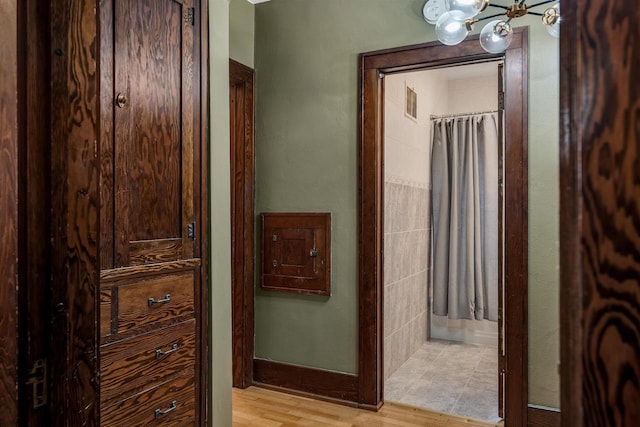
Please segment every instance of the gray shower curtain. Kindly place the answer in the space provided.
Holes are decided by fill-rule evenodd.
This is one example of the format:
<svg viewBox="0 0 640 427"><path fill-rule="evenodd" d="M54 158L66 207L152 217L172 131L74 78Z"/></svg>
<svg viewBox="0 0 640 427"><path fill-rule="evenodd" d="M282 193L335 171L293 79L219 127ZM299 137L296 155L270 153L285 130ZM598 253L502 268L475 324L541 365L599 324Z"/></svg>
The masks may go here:
<svg viewBox="0 0 640 427"><path fill-rule="evenodd" d="M433 260L433 313L455 319L485 319L497 321L498 317L498 144L497 113L484 114L435 119L432 122L432 157L431 178L432 182Z"/></svg>

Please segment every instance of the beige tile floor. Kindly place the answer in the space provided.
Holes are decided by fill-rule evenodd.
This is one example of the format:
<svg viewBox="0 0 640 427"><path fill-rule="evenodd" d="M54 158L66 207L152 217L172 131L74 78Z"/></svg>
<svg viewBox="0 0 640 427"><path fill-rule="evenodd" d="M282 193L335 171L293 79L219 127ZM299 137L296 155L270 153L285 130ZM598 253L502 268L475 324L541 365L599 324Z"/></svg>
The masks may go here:
<svg viewBox="0 0 640 427"><path fill-rule="evenodd" d="M499 421L498 412L498 364L497 351L495 347L466 344L454 342L433 340L425 343L416 353L385 381L384 394L386 400L473 418L482 420Z"/></svg>

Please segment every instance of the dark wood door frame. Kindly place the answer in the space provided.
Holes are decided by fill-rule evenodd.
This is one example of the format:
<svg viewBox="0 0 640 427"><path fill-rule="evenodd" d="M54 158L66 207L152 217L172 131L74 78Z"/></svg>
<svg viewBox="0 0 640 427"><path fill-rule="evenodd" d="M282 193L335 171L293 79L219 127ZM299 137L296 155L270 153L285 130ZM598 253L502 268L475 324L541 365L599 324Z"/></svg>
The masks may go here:
<svg viewBox="0 0 640 427"><path fill-rule="evenodd" d="M22 314L18 309L18 274L19 242L18 181L19 161L18 157L19 145L25 140L19 137L19 110L21 102L19 88L19 43L23 43L24 36L20 32L18 2L3 2L0 8L0 18L2 22L0 29L0 38L3 44L3 59L0 65L0 132L0 186L2 186L2 197L0 197L0 220L2 224L0 228L0 315L0 399L0 425L18 425L18 364L19 360L18 343L18 314Z"/></svg>
<svg viewBox="0 0 640 427"><path fill-rule="evenodd" d="M230 131L231 203L232 313L233 387L247 388L253 383L254 325L254 261L255 257L254 242L254 189L255 173L254 160L255 156L254 141L254 70L230 59Z"/></svg>
<svg viewBox="0 0 640 427"><path fill-rule="evenodd" d="M382 342L383 270L383 107L384 81L381 76L385 73L503 58L505 75L505 205L507 214L504 225L505 239L505 341L506 350L505 421L510 425L526 425L527 419L528 384L527 379L527 214L528 28L515 29L513 42L503 55L487 54L479 45L477 37L472 37L454 47L445 46L437 42L361 54L359 60L359 342L359 402L362 407L378 408L383 402Z"/></svg>
<svg viewBox="0 0 640 427"><path fill-rule="evenodd" d="M99 420L99 362L98 357L99 291L99 253L100 159L98 148L100 120L98 67L100 63L98 44L98 17L95 11L99 7L98 0L73 0L69 2L54 0L51 4L51 75L50 117L51 171L51 269L50 328L60 333L51 334L48 370L51 374L49 411L52 425L77 425L92 424ZM34 205L26 209L39 209Z"/></svg>
<svg viewBox="0 0 640 427"><path fill-rule="evenodd" d="M635 0L564 0L560 47L562 65L560 79L560 179L560 284L561 390L562 426L638 425L640 386L640 245L637 237L640 232L640 185L638 174L640 167L640 135L638 131L640 88L639 72L640 16Z"/></svg>

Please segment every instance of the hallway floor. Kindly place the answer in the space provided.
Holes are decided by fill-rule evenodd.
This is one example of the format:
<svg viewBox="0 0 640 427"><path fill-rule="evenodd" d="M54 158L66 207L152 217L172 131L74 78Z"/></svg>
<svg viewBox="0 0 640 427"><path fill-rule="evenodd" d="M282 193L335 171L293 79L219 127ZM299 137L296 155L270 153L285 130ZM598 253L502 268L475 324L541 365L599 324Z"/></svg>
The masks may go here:
<svg viewBox="0 0 640 427"><path fill-rule="evenodd" d="M370 411L278 392L255 387L251 387L243 390L233 388L233 427L283 427L316 426L365 427L377 426L404 427L494 427L504 426L502 422L496 423L469 419L464 417L424 410L393 403L386 403L378 412Z"/></svg>
<svg viewBox="0 0 640 427"><path fill-rule="evenodd" d="M384 393L385 401L391 401L428 409L495 422L499 420L498 413L498 362L497 351L495 347L466 344L455 342L433 340L426 343L385 382Z"/></svg>

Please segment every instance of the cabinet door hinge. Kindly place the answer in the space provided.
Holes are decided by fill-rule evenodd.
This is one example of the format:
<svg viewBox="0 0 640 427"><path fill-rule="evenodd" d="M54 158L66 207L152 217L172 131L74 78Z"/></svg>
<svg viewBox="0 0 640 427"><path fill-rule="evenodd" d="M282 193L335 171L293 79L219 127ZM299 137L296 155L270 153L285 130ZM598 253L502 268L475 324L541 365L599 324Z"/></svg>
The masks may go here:
<svg viewBox="0 0 640 427"><path fill-rule="evenodd" d="M187 237L193 240L197 239L196 238L196 224L197 223L193 222L187 225Z"/></svg>
<svg viewBox="0 0 640 427"><path fill-rule="evenodd" d="M195 25L195 8L191 7L193 8L188 8L185 15L185 22L192 24L190 25Z"/></svg>
<svg viewBox="0 0 640 427"><path fill-rule="evenodd" d="M26 384L32 386L32 404L33 408L38 408L47 404L47 363L45 359L37 359L34 363L28 374Z"/></svg>
<svg viewBox="0 0 640 427"><path fill-rule="evenodd" d="M498 94L498 109L502 111L503 110L505 109L505 92L503 91L499 91Z"/></svg>

